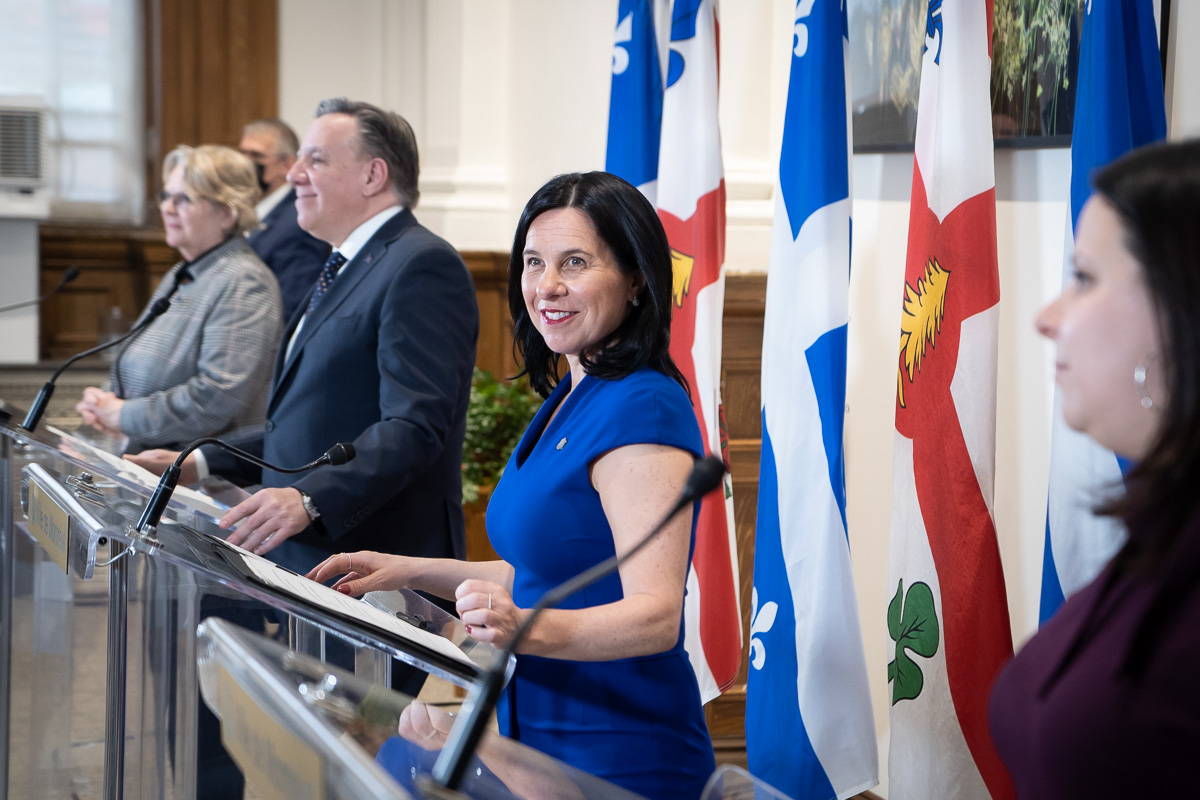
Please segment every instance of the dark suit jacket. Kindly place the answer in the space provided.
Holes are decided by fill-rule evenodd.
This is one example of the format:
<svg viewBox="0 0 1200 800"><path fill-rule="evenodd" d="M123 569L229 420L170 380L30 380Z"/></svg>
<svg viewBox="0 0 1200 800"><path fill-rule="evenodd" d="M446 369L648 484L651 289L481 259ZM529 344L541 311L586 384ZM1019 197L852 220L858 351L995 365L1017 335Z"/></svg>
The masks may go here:
<svg viewBox="0 0 1200 800"><path fill-rule="evenodd" d="M280 466L295 467L314 459L337 442L353 441L358 456L343 466L318 468L299 477L263 470L262 481L266 487L294 486L312 497L321 514L318 522L279 547L281 551L294 541L329 553L365 549L401 554L437 557L465 556L465 533L461 502L461 454L479 323L474 285L460 256L450 245L420 225L407 209L386 222L339 274L298 335L289 358L286 347L302 315L299 311L288 321L275 367L264 433L239 438L237 444ZM249 477L245 468L221 451L206 446L203 452L213 473Z"/></svg>
<svg viewBox="0 0 1200 800"><path fill-rule="evenodd" d="M330 245L310 235L298 225L294 188L263 219L260 226L247 237L247 242L274 274L278 282L283 303L283 319L288 320L299 305L307 296L315 284L320 271L331 250Z"/></svg>

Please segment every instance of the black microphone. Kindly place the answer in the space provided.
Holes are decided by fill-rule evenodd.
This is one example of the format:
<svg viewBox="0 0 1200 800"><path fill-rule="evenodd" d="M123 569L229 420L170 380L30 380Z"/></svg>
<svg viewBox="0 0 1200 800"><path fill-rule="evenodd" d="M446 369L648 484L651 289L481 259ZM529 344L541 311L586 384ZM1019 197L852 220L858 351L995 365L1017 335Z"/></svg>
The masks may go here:
<svg viewBox="0 0 1200 800"><path fill-rule="evenodd" d="M5 306L0 306L0 313L18 309L23 307L40 304L61 290L67 285L76 279L80 275L80 271L76 266L71 266L66 269L59 283L47 293L33 299Z"/></svg>
<svg viewBox="0 0 1200 800"><path fill-rule="evenodd" d="M154 320L168 310L170 303L166 298L161 298L152 305L144 318L125 335L77 354L66 361L40 390L21 425L26 430L31 432L35 430L54 392L56 379L72 364L81 359L117 345L138 334Z"/></svg>
<svg viewBox="0 0 1200 800"><path fill-rule="evenodd" d="M640 551L661 532L677 513L720 485L726 470L719 456L711 455L696 462L676 503L655 527L627 553L611 557L547 592L532 608L481 683L475 685L463 706L459 721L450 732L448 740L438 757L432 771L432 780L449 791L457 791L463 779L469 758L473 755L502 690L508 660L543 610L556 606L568 597L611 574Z"/></svg>
<svg viewBox="0 0 1200 800"><path fill-rule="evenodd" d="M207 437L192 442L180 452L173 464L164 471L154 492L135 528L138 533L148 528L157 526L179 480L182 465L189 454L202 445L212 444L260 467L287 474L301 473L325 465L342 465L353 459L357 453L352 443L337 443L320 457L298 468L284 468L273 465L249 453L215 438Z"/></svg>

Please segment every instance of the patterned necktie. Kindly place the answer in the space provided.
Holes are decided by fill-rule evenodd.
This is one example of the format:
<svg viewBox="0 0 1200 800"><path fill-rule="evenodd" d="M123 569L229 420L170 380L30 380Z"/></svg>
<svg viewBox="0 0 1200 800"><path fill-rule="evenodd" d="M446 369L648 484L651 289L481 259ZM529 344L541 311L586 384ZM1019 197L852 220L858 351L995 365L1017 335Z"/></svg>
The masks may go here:
<svg viewBox="0 0 1200 800"><path fill-rule="evenodd" d="M316 288L309 302L306 313L311 314L327 292L340 268L348 260L340 252L334 251L326 261L319 276Z"/></svg>

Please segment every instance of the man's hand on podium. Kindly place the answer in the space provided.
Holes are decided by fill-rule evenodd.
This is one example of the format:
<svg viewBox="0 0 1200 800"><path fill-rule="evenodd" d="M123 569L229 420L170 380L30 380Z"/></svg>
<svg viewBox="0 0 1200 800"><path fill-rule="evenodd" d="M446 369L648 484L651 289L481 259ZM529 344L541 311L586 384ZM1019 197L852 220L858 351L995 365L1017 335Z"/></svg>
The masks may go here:
<svg viewBox="0 0 1200 800"><path fill-rule="evenodd" d="M149 449L134 455L126 454L123 458L160 477L179 455L179 451L172 451L161 449ZM200 479L194 455L189 455L184 461L180 469L180 475L178 483L187 486L194 484Z"/></svg>
<svg viewBox="0 0 1200 800"><path fill-rule="evenodd" d="M227 541L259 555L267 554L287 539L304 530L311 523L299 490L290 487L262 489L229 510L218 523L221 528L229 529L241 522L240 526L228 536Z"/></svg>

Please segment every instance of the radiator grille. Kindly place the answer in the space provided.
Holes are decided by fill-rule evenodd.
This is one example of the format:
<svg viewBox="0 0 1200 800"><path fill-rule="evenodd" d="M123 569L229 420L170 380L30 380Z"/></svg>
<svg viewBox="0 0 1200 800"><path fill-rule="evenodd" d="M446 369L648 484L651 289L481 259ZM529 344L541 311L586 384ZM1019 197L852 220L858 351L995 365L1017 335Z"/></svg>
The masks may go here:
<svg viewBox="0 0 1200 800"><path fill-rule="evenodd" d="M36 109L0 109L0 184L28 186L38 186L44 183L42 138L43 134L43 111Z"/></svg>

